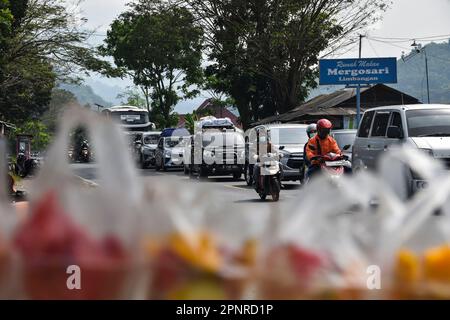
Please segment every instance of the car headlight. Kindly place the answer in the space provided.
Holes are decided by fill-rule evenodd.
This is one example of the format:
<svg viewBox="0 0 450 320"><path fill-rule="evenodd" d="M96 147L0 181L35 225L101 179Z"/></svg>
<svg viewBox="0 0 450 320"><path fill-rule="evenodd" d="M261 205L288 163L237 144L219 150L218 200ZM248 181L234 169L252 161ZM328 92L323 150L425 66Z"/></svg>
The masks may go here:
<svg viewBox="0 0 450 320"><path fill-rule="evenodd" d="M166 158L170 158L171 156L171 151L166 150L165 152L164 150L164 155Z"/></svg>

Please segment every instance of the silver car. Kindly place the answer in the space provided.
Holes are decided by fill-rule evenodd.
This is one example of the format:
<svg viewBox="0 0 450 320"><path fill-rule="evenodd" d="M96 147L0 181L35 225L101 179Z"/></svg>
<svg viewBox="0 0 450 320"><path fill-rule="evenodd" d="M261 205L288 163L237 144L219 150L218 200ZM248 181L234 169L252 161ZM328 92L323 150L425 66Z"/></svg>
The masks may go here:
<svg viewBox="0 0 450 320"><path fill-rule="evenodd" d="M427 154L441 161L450 169L450 105L432 105L420 104L418 105L389 106L370 109L365 112L361 122L353 148L352 162L354 170L366 169L375 170L382 155L391 148L397 145L406 145L423 151ZM407 188L405 192L407 197L411 196L419 189L426 187L426 181L411 170L406 173Z"/></svg>

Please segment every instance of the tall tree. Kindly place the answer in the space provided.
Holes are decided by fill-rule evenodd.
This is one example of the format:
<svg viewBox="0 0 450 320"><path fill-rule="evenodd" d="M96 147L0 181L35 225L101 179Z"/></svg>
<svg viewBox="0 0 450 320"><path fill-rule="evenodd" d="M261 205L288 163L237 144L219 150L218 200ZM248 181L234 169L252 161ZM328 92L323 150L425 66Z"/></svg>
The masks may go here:
<svg viewBox="0 0 450 320"><path fill-rule="evenodd" d="M95 50L86 45L91 32L84 30L85 19L80 17L77 4L72 7L63 0L15 0L8 3L2 0L6 4L13 17L11 29L2 47L0 67L0 119L8 120L12 122L22 122L40 116L46 110L51 97L51 93L57 79L75 81L79 80L80 72L88 70L109 70L109 64L97 58Z"/></svg>
<svg viewBox="0 0 450 320"><path fill-rule="evenodd" d="M145 98L147 107L156 118L152 119L161 127L165 127L174 122L173 109L179 100L193 97L199 93L194 85L200 83L202 78L201 60L202 56L202 41L203 33L202 29L194 24L194 17L187 9L169 5L165 1L155 0L141 0L136 3L128 3L129 9L118 17L111 25L102 49L105 55L113 56L115 64L133 79L135 85L141 88Z"/></svg>
<svg viewBox="0 0 450 320"><path fill-rule="evenodd" d="M208 56L213 63L207 69L207 75L214 75L222 82L217 86L234 99L245 128L251 122L267 116L285 112L297 106L307 97L308 91L316 85L318 56L325 56L343 48L354 42L352 36L380 17L377 13L387 8L388 0L375 1L367 0L187 0L188 6L206 31L208 47Z"/></svg>

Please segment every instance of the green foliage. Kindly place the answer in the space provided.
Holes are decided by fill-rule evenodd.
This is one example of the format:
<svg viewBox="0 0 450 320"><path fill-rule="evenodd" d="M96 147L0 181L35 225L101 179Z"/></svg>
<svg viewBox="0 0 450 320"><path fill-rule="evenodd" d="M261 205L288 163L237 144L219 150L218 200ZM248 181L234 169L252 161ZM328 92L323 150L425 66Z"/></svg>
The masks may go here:
<svg viewBox="0 0 450 320"><path fill-rule="evenodd" d="M281 1L261 0L188 0L191 9L205 30L207 37L209 59L214 62L206 69L206 76L215 80L209 85L215 90L223 92L233 98L239 111L244 128L254 121L278 113L284 113L299 105L307 96L310 89L316 86L318 57L322 54L327 54L346 47L348 38L379 17L377 13L390 1L350 0L346 1L338 0L287 0Z"/></svg>
<svg viewBox="0 0 450 320"><path fill-rule="evenodd" d="M124 105L128 105L132 106L145 108L147 105L146 99L141 92L137 89L128 87L124 92L120 93L116 98L121 99L121 103Z"/></svg>
<svg viewBox="0 0 450 320"><path fill-rule="evenodd" d="M200 83L202 79L202 71L200 63L202 56L202 29L194 24L194 17L187 9L168 5L164 2L156 0L150 1L141 0L136 3L129 4L130 9L119 16L111 25L104 45L101 49L105 55L112 56L116 65L126 74L131 76L135 85L140 87L143 92L148 110L152 112L152 119L161 127L166 127L174 122L173 109L180 99L187 99L193 97L200 92L193 85Z"/></svg>
<svg viewBox="0 0 450 320"><path fill-rule="evenodd" d="M55 80L55 76L52 66L46 59L42 59L36 56L28 56L17 60L13 63L8 63L2 68L6 79L0 75L0 119L19 124L29 120L39 118L46 110L51 98L51 91L54 86Z"/></svg>
<svg viewBox="0 0 450 320"><path fill-rule="evenodd" d="M37 120L27 121L15 131L15 134L29 134L33 135L31 150L35 151L43 151L49 144L52 138L51 134L48 129L42 122Z"/></svg>
<svg viewBox="0 0 450 320"><path fill-rule="evenodd" d="M7 37L10 35L12 25L13 21L13 16L9 8L9 1L7 0L0 0L0 66L2 63L2 56L3 56Z"/></svg>
<svg viewBox="0 0 450 320"><path fill-rule="evenodd" d="M68 6L64 0L16 0L8 2L4 0L0 0L0 43L0 119L19 124L38 118L45 112L50 101L52 90L56 82L56 78L73 81L78 81L80 72L87 70L108 70L109 64L98 59L93 49L86 46L86 41L91 34L82 28L85 19L80 18L77 6ZM9 32L3 33L3 28L6 13L12 13L13 19L9 26Z"/></svg>

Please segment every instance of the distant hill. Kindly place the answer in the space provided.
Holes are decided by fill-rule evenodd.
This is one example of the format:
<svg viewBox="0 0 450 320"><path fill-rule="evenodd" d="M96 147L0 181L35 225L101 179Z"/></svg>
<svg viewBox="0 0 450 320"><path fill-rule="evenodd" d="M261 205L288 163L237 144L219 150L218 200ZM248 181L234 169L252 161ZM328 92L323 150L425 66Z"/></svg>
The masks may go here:
<svg viewBox="0 0 450 320"><path fill-rule="evenodd" d="M428 59L429 76L430 86L430 97L431 103L443 103L450 104L450 42L444 43L432 43L424 46ZM398 62L398 83L391 86L417 98L424 103L427 103L427 91L425 65L425 56L423 53L406 58L404 62L401 58Z"/></svg>
<svg viewBox="0 0 450 320"><path fill-rule="evenodd" d="M89 104L92 108L97 104L108 107L113 105L112 103L104 100L103 98L96 94L90 86L86 85L78 85L63 83L59 85L59 88L70 92L75 96L80 104L83 105Z"/></svg>
<svg viewBox="0 0 450 320"><path fill-rule="evenodd" d="M95 93L105 100L111 102L115 105L119 105L121 104L121 100L116 97L127 89L121 87L117 85L112 85L108 83L105 83L108 81L101 81L90 78L86 78L88 79L85 79L85 84L91 87Z"/></svg>

